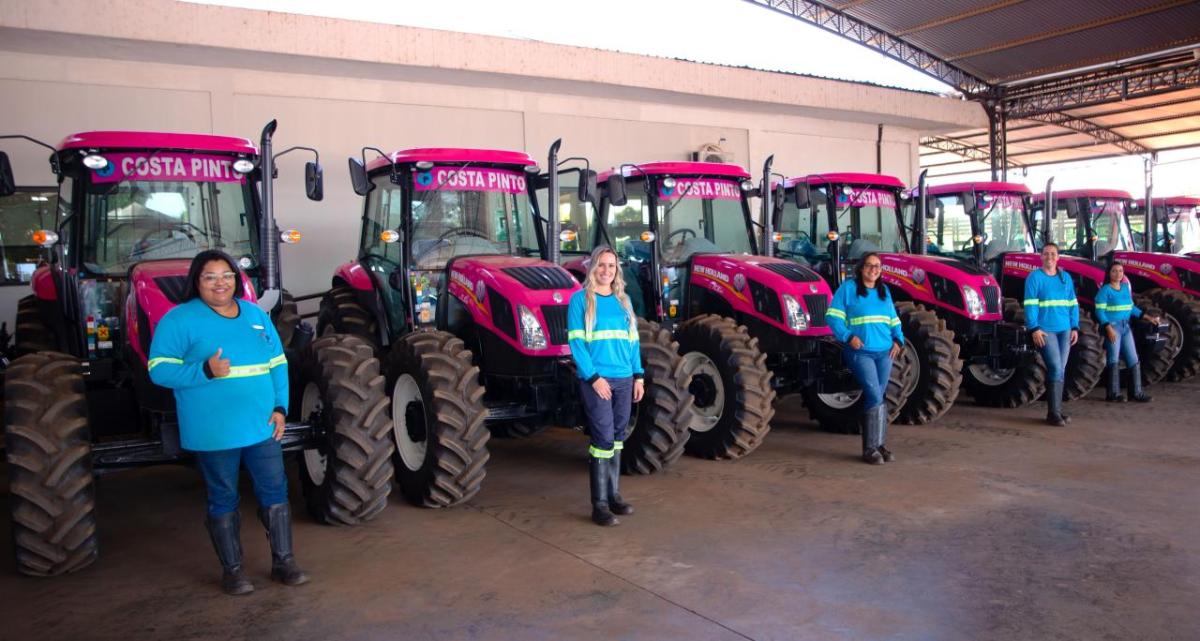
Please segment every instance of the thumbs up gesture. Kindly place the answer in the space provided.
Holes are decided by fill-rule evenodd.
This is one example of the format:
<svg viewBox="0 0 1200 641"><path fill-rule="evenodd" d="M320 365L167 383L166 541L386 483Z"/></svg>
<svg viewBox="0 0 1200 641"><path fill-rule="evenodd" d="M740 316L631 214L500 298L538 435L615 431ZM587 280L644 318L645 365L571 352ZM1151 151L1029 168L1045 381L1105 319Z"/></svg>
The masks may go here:
<svg viewBox="0 0 1200 641"><path fill-rule="evenodd" d="M221 358L223 348L219 348L208 360L209 369L212 374L213 378L219 378L229 375L230 371L230 363L229 359Z"/></svg>

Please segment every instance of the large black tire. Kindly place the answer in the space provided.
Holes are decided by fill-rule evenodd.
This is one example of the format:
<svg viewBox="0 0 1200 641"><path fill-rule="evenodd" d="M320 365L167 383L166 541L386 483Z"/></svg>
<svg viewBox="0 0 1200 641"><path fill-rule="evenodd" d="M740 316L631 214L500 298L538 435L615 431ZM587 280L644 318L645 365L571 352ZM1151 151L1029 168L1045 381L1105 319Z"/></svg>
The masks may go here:
<svg viewBox="0 0 1200 641"><path fill-rule="evenodd" d="M274 319L274 325L282 345L286 348L291 347L298 327L302 320L294 297L286 290L282 290L280 308Z"/></svg>
<svg viewBox="0 0 1200 641"><path fill-rule="evenodd" d="M1167 381L1178 382L1193 377L1200 371L1200 302L1193 297L1180 291L1159 289L1149 292L1153 301L1165 313L1173 317L1178 323L1182 331L1182 344L1166 377Z"/></svg>
<svg viewBox="0 0 1200 641"><path fill-rule="evenodd" d="M473 356L460 339L443 331L420 331L406 335L394 344L388 354L388 388L391 392L393 435L396 444L395 469L402 494L413 504L432 508L453 506L468 500L479 491L486 473L485 465L490 456L486 446L491 434L485 425L487 410L483 404L484 388L479 381L479 368L473 364Z"/></svg>
<svg viewBox="0 0 1200 641"><path fill-rule="evenodd" d="M1106 365L1106 356L1098 324L1086 313L1081 310L1078 341L1071 348L1065 371L1063 401L1070 401L1087 395L1099 382L1104 373Z"/></svg>
<svg viewBox="0 0 1200 641"><path fill-rule="evenodd" d="M1155 351L1139 349L1138 356L1141 368L1143 383L1147 385L1157 383L1165 379L1183 345L1183 326L1173 315L1165 313L1149 296L1141 295L1134 295L1134 303L1147 315L1158 315L1167 323L1168 329L1165 338L1165 344Z"/></svg>
<svg viewBox="0 0 1200 641"><path fill-rule="evenodd" d="M300 476L308 510L318 522L336 525L355 525L372 519L386 507L392 484L393 470L390 460L393 450L390 432L389 403L385 391L385 378L370 346L357 337L333 334L316 340L304 350L299 386L294 390L293 413L298 420L317 420L330 436L321 448L304 451L300 457Z"/></svg>
<svg viewBox="0 0 1200 641"><path fill-rule="evenodd" d="M17 571L31 576L53 576L80 570L95 561L98 552L91 443L85 385L78 359L58 352L41 352L21 357L14 361L5 373L5 435L10 485L10 502Z"/></svg>
<svg viewBox="0 0 1200 641"><path fill-rule="evenodd" d="M20 299L18 303L15 321L14 348L13 352L16 357L37 352L58 350L57 341L54 332L42 316L37 298L33 294Z"/></svg>
<svg viewBox="0 0 1200 641"><path fill-rule="evenodd" d="M962 363L959 346L955 341L954 333L947 328L945 321L923 307L907 302L899 302L896 306L906 341L913 349L916 360L916 382L900 411L898 422L908 424L924 424L935 420L947 412L953 405L959 393L962 377Z"/></svg>
<svg viewBox="0 0 1200 641"><path fill-rule="evenodd" d="M819 393L811 386L801 391L804 404L811 418L824 431L842 434L860 434L865 402L861 389L835 393ZM889 423L895 422L904 406L909 392L914 388L912 370L907 364L910 359L903 355L894 363L884 395L885 404L888 409Z"/></svg>
<svg viewBox="0 0 1200 641"><path fill-rule="evenodd" d="M683 373L683 361L679 354L679 344L672 339L671 334L656 323L639 319L638 326L642 364L645 374L643 399L637 406L631 431L625 438L621 461L622 472L629 474L652 474L671 464L681 456L690 437L693 397L688 391L688 380Z"/></svg>
<svg viewBox="0 0 1200 641"><path fill-rule="evenodd" d="M317 336L323 336L330 333L347 334L357 336L367 341L377 352L380 348L378 330L378 321L373 313L362 305L355 290L348 286L339 284L332 287L322 298L318 313Z"/></svg>
<svg viewBox="0 0 1200 641"><path fill-rule="evenodd" d="M994 407L1015 408L1025 406L1041 397L1045 390L1045 370L1039 354L1035 351L1029 366L1019 366L1013 369L999 370L983 365L967 365L964 369L963 386L979 405ZM1006 321L1024 326L1025 322L1025 314L1021 305L1016 299L1006 298L1003 305L1003 314Z"/></svg>
<svg viewBox="0 0 1200 641"><path fill-rule="evenodd" d="M759 350L757 339L750 336L747 329L728 318L708 314L698 316L681 324L676 332L683 358L683 380L690 380L688 390L693 397L693 418L685 448L689 454L707 459L736 459L746 456L759 446L770 429L775 392L771 385L771 372L766 366L766 355Z"/></svg>

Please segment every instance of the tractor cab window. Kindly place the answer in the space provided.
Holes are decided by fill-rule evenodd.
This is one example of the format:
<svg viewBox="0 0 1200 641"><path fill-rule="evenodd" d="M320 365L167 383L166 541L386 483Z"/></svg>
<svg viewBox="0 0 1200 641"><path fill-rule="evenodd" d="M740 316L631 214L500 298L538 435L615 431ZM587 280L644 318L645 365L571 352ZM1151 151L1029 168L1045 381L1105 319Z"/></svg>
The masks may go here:
<svg viewBox="0 0 1200 641"><path fill-rule="evenodd" d="M660 254L664 264L675 265L685 262L696 253L753 253L746 228L744 203L739 183L733 180L702 178L677 178L673 187L667 187L658 181L657 217Z"/></svg>
<svg viewBox="0 0 1200 641"><path fill-rule="evenodd" d="M364 255L378 257L394 265L399 265L401 260L402 242L387 242L388 232L398 234L402 232L402 220L403 200L401 190L394 187L386 175L375 179L375 188L370 192L367 202L366 223L363 227L362 247Z"/></svg>
<svg viewBox="0 0 1200 641"><path fill-rule="evenodd" d="M651 256L652 243L642 240L642 234L650 230L650 211L644 180L629 180L626 185L626 204L617 207L607 204L604 231L607 238L600 241L610 243L622 261L627 264L631 261L637 263L648 262Z"/></svg>
<svg viewBox="0 0 1200 641"><path fill-rule="evenodd" d="M841 253L852 261L870 252L904 252L906 248L903 229L897 214L897 202L895 194L887 190L851 185L835 186L831 195L827 186L814 190L824 193L826 201L834 208Z"/></svg>
<svg viewBox="0 0 1200 641"><path fill-rule="evenodd" d="M1156 251L1166 251L1167 241L1170 240L1170 252L1177 254L1200 252L1200 208L1193 206L1187 207L1169 206L1158 213L1164 233L1160 233L1156 241Z"/></svg>
<svg viewBox="0 0 1200 641"><path fill-rule="evenodd" d="M536 231L523 172L508 170L465 166L461 167L439 167L416 174L412 203L412 252L415 269L434 270L443 268L450 259L458 256L483 254L502 255L527 253L527 247L536 247Z"/></svg>
<svg viewBox="0 0 1200 641"><path fill-rule="evenodd" d="M594 203L582 201L579 197L579 183L584 174L578 170L564 170L559 173L559 196L558 201L551 210L543 213L544 218L556 214L559 218L560 236L557 240L562 255L588 255L597 244L597 230ZM537 239L531 233L526 239L528 249L532 252L538 252ZM539 205L547 189L543 189L539 193ZM546 239L548 243L555 239ZM605 244L610 244L602 239Z"/></svg>
<svg viewBox="0 0 1200 641"><path fill-rule="evenodd" d="M84 240L81 257L85 268L95 275L124 275L133 264L146 260L165 259L189 259L205 249L219 249L237 258L244 258L251 265L256 264L254 198L251 188L246 181L196 181L121 180L117 183L89 183L85 197Z"/></svg>
<svg viewBox="0 0 1200 641"><path fill-rule="evenodd" d="M1085 237L1085 242L1090 243L1090 257L1102 257L1116 250L1129 250L1132 245L1131 235L1128 227L1125 213L1127 204L1124 199L1081 199L1080 206L1086 205L1088 208L1091 232L1095 237L1094 241Z"/></svg>
<svg viewBox="0 0 1200 641"><path fill-rule="evenodd" d="M1025 225L1025 201L1022 195L1013 193L999 193L977 192L975 208L985 262L995 260L1006 252L1028 252L1033 249Z"/></svg>
<svg viewBox="0 0 1200 641"><path fill-rule="evenodd" d="M926 250L928 254L970 259L972 255L972 241L973 233L971 217L966 206L966 199L963 194L947 194L929 198L933 205L934 218L926 217Z"/></svg>
<svg viewBox="0 0 1200 641"><path fill-rule="evenodd" d="M38 230L57 230L57 221L54 206L56 192L55 188L21 188L13 195L0 198L0 285L11 285L29 283L37 266L47 255L47 251L33 241L32 236Z"/></svg>
<svg viewBox="0 0 1200 641"><path fill-rule="evenodd" d="M780 236L777 252L781 257L800 258L811 264L816 264L830 259L828 248L830 242L826 236L830 230L826 206L827 200L826 190L817 187L810 192L810 207L798 208L790 194L785 203L775 230Z"/></svg>

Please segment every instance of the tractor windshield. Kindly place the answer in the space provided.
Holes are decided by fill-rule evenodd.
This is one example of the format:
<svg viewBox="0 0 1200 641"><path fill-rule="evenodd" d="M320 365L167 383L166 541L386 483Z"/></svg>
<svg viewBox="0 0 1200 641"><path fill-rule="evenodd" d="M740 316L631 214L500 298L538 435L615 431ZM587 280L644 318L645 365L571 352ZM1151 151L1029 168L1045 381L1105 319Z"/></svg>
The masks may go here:
<svg viewBox="0 0 1200 641"><path fill-rule="evenodd" d="M973 261L976 230L982 247L982 258L986 261L994 260L1006 252L1028 252L1033 248L1025 224L1025 200L1021 194L1013 193L974 192L974 203L971 192L939 195L933 199L934 207L927 217L926 249L929 254L955 257ZM972 217L976 224L972 227Z"/></svg>
<svg viewBox="0 0 1200 641"><path fill-rule="evenodd" d="M105 183L94 177L85 192L82 263L89 272L99 275L124 275L132 265L141 261L157 259L187 259L206 249L220 249L239 259L248 267L256 264L255 197L250 184L242 177L225 180L122 180Z"/></svg>
<svg viewBox="0 0 1200 641"><path fill-rule="evenodd" d="M1187 207L1169 206L1165 208L1159 208L1157 215L1160 228L1155 241L1155 251L1165 252L1169 243L1169 253L1180 254L1200 252L1200 208L1193 206Z"/></svg>
<svg viewBox="0 0 1200 641"><path fill-rule="evenodd" d="M1132 248L1132 240L1126 217L1127 201L1116 198L1090 198L1083 197L1057 200L1052 222L1052 235L1060 245L1063 253L1097 259L1117 250L1126 250ZM1040 225L1041 207L1035 209L1034 226ZM1042 243L1037 243L1039 252Z"/></svg>
<svg viewBox="0 0 1200 641"><path fill-rule="evenodd" d="M525 176L522 171L464 166L438 167L415 175L412 199L412 249L414 265L417 269L434 270L443 268L449 260L457 256L485 254L536 254L530 247L537 247L536 229Z"/></svg>
<svg viewBox="0 0 1200 641"><path fill-rule="evenodd" d="M680 264L696 253L753 253L746 227L745 205L739 183L733 180L701 178L678 178L673 187L659 186L656 211L661 259L667 264Z"/></svg>
<svg viewBox="0 0 1200 641"><path fill-rule="evenodd" d="M840 252L854 261L866 253L875 251L903 253L907 247L897 211L897 200L893 191L869 187L825 184L812 187L810 193L811 208L798 209L792 201L786 202L778 230L781 236L780 255L787 257L800 257L811 263L829 261L829 231L837 231ZM835 226L830 226L831 218Z"/></svg>

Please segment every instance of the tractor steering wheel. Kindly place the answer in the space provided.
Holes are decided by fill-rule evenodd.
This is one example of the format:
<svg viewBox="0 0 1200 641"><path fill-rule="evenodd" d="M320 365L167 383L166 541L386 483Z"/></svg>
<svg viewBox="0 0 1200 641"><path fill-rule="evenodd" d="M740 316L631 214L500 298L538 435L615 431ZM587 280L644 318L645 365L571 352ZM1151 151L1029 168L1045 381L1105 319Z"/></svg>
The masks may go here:
<svg viewBox="0 0 1200 641"><path fill-rule="evenodd" d="M194 230L207 237L207 233L202 229L191 223L184 221L179 221L170 224L169 226L157 228L146 232L139 240L139 245L148 243L150 238L155 235L166 232L168 239L171 232L178 231L183 233L194 243L196 239L191 230Z"/></svg>
<svg viewBox="0 0 1200 641"><path fill-rule="evenodd" d="M442 233L437 240L440 241L445 241L449 239L449 237L456 235L475 236L486 240L490 240L487 235L480 231L468 228L454 228Z"/></svg>
<svg viewBox="0 0 1200 641"><path fill-rule="evenodd" d="M681 236L679 242L681 243L686 241L686 234L690 233L693 237L697 237L697 233L691 228L681 228L668 234L666 238L667 241L676 236Z"/></svg>

